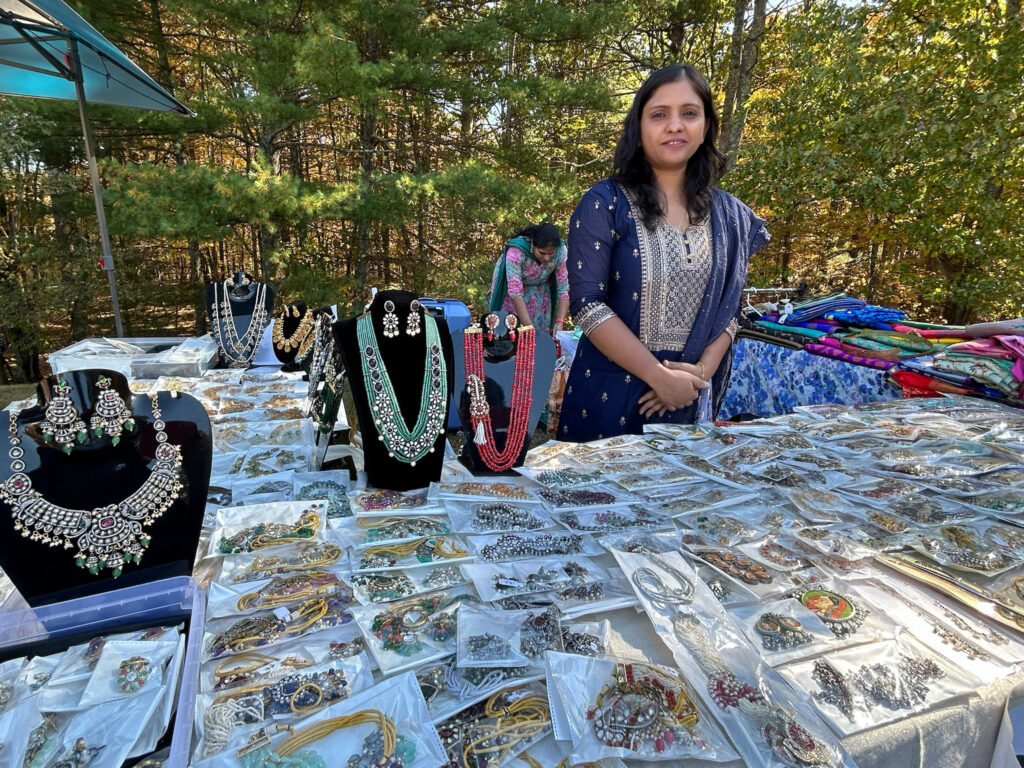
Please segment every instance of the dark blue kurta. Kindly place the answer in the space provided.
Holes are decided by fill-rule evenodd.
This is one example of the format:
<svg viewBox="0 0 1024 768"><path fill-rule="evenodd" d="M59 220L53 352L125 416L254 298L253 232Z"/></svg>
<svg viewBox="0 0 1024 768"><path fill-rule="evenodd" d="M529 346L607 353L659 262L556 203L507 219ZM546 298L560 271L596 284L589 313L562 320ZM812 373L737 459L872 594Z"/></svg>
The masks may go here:
<svg viewBox="0 0 1024 768"><path fill-rule="evenodd" d="M570 313L586 333L614 312L658 359L696 363L705 348L722 334L740 311L749 258L768 242L769 236L764 222L735 197L715 188L712 198L712 262L699 311L691 329L679 326L678 298L688 274L680 265L684 255L666 246L666 240L645 229L636 207L623 188L610 179L597 183L583 197L570 219L567 257L570 287ZM650 387L607 358L584 336L580 341L567 384L558 429L559 440L585 441L626 433L641 433L645 421L684 423L693 422L697 404L645 420L639 413L638 400ZM716 412L727 387L732 353L727 354L712 380Z"/></svg>

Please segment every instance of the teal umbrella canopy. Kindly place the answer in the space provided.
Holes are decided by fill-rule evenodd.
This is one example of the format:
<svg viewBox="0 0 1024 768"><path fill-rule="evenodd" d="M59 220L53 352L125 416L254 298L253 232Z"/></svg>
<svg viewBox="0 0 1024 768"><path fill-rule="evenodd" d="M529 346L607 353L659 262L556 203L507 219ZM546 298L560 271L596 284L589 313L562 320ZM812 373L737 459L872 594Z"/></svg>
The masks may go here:
<svg viewBox="0 0 1024 768"><path fill-rule="evenodd" d="M80 61L81 80L86 103L123 106L175 112L191 116L195 114L173 97L61 0L0 0L0 93L12 95L77 101L79 97L76 91L74 57L76 53Z"/></svg>

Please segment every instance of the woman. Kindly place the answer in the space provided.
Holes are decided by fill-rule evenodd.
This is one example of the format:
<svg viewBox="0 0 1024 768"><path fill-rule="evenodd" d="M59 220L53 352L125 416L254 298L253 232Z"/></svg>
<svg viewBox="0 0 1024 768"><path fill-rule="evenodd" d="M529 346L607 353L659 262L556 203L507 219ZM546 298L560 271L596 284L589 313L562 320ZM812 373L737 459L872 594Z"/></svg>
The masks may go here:
<svg viewBox="0 0 1024 768"><path fill-rule="evenodd" d="M645 421L694 422L699 391L711 385L715 413L724 395L731 366L731 350L749 259L770 239L763 222L740 201L715 187L727 160L715 144L719 124L708 83L696 68L674 64L652 72L635 96L615 152L613 177L597 184L585 194L570 220L568 259L572 316L584 332L569 376L559 429L560 439L584 441L626 433L641 433Z"/></svg>
<svg viewBox="0 0 1024 768"><path fill-rule="evenodd" d="M517 315L521 324L530 324L552 335L562 330L569 302L569 288L566 264L566 248L555 225L545 222L521 230L506 243L504 253L495 266L490 294L490 312L503 310Z"/></svg>

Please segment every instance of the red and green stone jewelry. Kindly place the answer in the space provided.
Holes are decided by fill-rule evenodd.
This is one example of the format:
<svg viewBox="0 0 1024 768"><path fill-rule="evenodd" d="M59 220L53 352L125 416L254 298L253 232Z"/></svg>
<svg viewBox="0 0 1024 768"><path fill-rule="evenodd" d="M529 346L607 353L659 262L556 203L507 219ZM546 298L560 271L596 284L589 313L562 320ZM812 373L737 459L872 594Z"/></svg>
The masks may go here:
<svg viewBox="0 0 1024 768"><path fill-rule="evenodd" d="M181 447L169 443L156 394L150 395L156 442L155 463L144 483L124 500L89 510L68 508L50 502L32 487L32 481L25 472L24 451L17 425L18 411L9 412L8 438L9 442L10 475L0 487L0 499L10 506L15 529L27 538L50 546L77 547L74 562L94 575L109 568L113 577L120 576L125 563L139 563L151 539L143 530L165 513L177 500L183 487L180 481Z"/></svg>

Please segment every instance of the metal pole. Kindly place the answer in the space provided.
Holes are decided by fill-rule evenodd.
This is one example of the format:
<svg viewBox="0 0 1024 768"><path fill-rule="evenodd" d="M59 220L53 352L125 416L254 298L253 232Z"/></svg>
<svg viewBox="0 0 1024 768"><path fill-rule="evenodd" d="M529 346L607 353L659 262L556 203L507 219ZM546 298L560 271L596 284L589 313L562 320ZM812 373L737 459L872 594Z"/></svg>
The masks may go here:
<svg viewBox="0 0 1024 768"><path fill-rule="evenodd" d="M124 337L115 279L114 262L110 247L109 238L95 153L93 137L89 120L77 44L72 38L68 44L85 144L99 227L104 270L107 272L109 282L114 315L115 335L119 338Z"/></svg>

